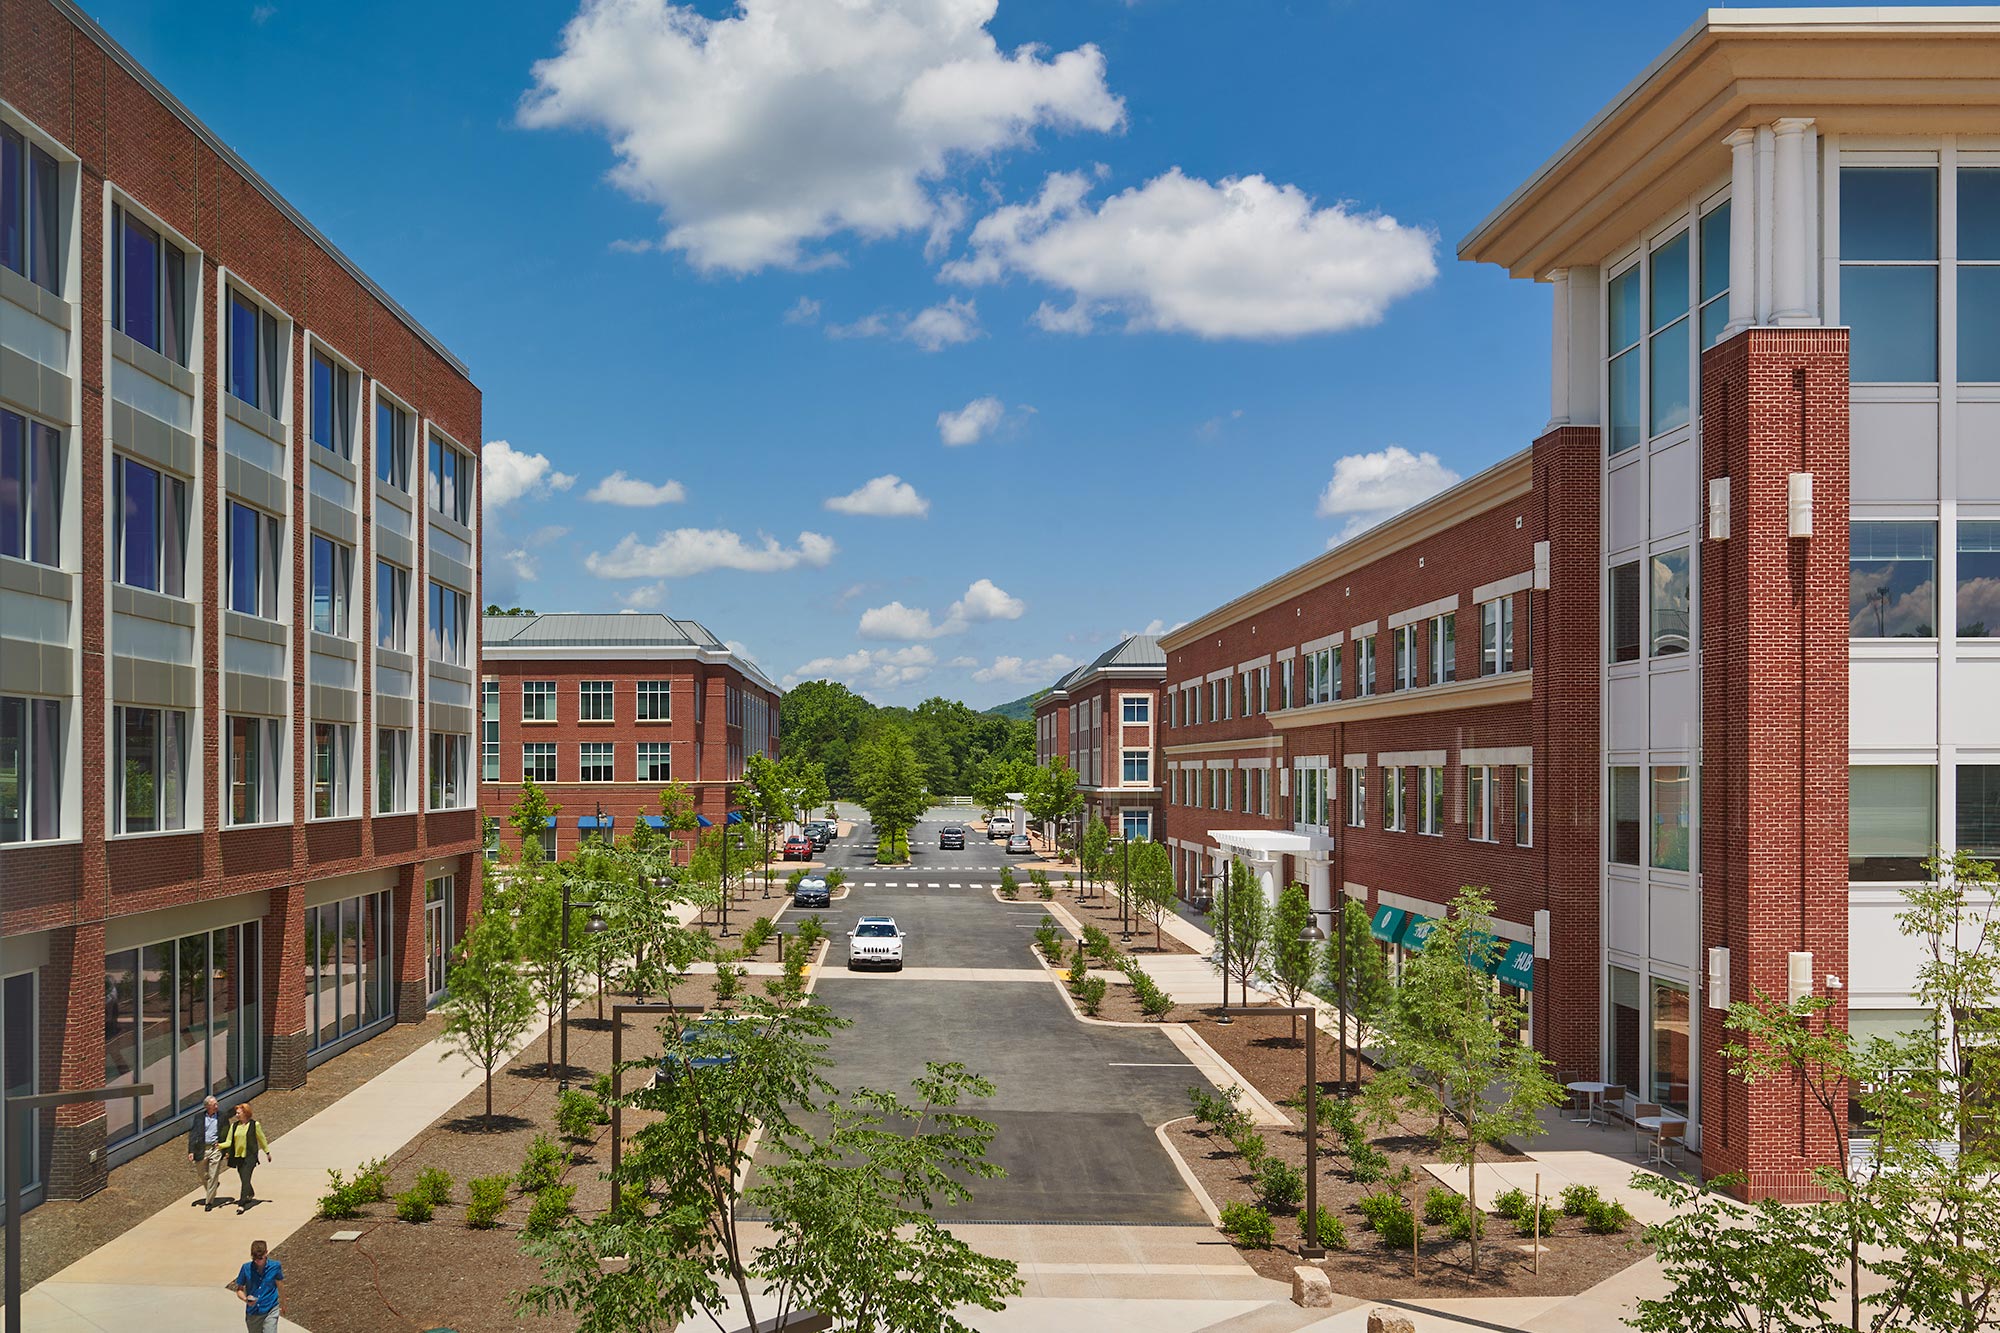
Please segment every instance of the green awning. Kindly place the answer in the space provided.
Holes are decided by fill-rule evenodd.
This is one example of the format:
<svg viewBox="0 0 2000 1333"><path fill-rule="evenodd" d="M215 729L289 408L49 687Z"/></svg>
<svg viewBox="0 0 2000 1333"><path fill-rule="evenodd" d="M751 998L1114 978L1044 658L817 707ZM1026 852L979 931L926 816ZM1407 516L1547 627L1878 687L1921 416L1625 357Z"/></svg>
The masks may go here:
<svg viewBox="0 0 2000 1333"><path fill-rule="evenodd" d="M1377 909L1371 921L1371 933L1374 938L1393 944L1403 929L1407 915L1405 911L1384 904Z"/></svg>
<svg viewBox="0 0 2000 1333"><path fill-rule="evenodd" d="M1404 948L1415 952L1423 949L1436 925L1436 920L1418 913L1410 912L1398 943Z"/></svg>
<svg viewBox="0 0 2000 1333"><path fill-rule="evenodd" d="M1534 950L1531 944L1509 940L1504 954L1498 961L1494 974L1503 983L1524 991L1532 991L1534 979Z"/></svg>

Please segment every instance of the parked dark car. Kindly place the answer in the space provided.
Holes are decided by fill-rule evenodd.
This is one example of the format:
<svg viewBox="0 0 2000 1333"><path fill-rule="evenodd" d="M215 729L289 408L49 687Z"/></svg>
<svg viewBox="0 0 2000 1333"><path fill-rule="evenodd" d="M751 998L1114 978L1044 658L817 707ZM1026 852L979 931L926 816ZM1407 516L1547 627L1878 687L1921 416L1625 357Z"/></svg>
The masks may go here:
<svg viewBox="0 0 2000 1333"><path fill-rule="evenodd" d="M805 875L793 889L792 901L794 906L802 908L816 907L823 908L830 906L831 897L829 887L825 879L818 875Z"/></svg>
<svg viewBox="0 0 2000 1333"><path fill-rule="evenodd" d="M802 835L793 835L785 840L781 858L786 861L797 860L810 860L815 849L810 839Z"/></svg>
<svg viewBox="0 0 2000 1333"><path fill-rule="evenodd" d="M1032 845L1027 835L1023 834L1014 834L1008 837L1005 850L1009 854L1025 854L1032 853Z"/></svg>
<svg viewBox="0 0 2000 1333"><path fill-rule="evenodd" d="M807 825L804 831L804 835L809 841L814 851L824 851L830 840L830 834L824 825L820 824Z"/></svg>
<svg viewBox="0 0 2000 1333"><path fill-rule="evenodd" d="M939 844L940 850L963 850L965 845L965 832L963 828L958 826L948 826L940 831Z"/></svg>
<svg viewBox="0 0 2000 1333"><path fill-rule="evenodd" d="M682 1028L678 1040L658 1061L657 1082L672 1083L684 1069L697 1073L735 1063L736 1054L726 1048L729 1034L727 1025L748 1020L716 1015L696 1018Z"/></svg>

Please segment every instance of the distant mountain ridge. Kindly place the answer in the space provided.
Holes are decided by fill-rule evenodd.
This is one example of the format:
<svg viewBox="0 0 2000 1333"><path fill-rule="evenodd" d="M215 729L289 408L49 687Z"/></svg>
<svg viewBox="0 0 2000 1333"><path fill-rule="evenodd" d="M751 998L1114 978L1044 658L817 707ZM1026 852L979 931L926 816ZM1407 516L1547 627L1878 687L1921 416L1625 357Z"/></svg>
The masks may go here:
<svg viewBox="0 0 2000 1333"><path fill-rule="evenodd" d="M1032 720L1036 703L1050 691L1046 688L1042 688L1015 700L984 710L987 714L1000 716L1014 720Z"/></svg>

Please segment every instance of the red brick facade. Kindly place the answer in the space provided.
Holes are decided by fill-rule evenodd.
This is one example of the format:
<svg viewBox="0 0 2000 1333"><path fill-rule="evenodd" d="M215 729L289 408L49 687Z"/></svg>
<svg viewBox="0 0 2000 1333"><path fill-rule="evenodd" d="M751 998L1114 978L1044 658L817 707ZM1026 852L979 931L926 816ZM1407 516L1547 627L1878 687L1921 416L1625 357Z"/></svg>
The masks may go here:
<svg viewBox="0 0 2000 1333"><path fill-rule="evenodd" d="M1165 728L1160 667L1117 662L1121 654L1152 658L1149 638L1128 639L1096 661L1065 675L1036 705L1035 716L1038 763L1060 756L1077 772L1085 819L1098 818L1120 837L1128 815L1135 818L1133 829L1159 840L1165 776L1160 747ZM1144 754L1143 777L1126 778L1125 756ZM1129 710L1135 720L1125 721Z"/></svg>

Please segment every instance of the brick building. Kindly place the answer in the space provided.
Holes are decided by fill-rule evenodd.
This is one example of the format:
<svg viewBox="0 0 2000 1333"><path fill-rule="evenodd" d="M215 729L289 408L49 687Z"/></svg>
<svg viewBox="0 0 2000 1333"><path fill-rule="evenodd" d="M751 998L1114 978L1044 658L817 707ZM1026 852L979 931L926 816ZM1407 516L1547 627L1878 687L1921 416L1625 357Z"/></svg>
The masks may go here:
<svg viewBox="0 0 2000 1333"><path fill-rule="evenodd" d="M642 818L660 827L659 793L671 781L690 787L697 815L715 825L724 822L732 784L741 778L748 755L779 756L779 691L757 666L697 623L649 613L486 617L482 658L481 801L483 813L503 830L524 776L534 778L561 812L544 837L545 854L567 854L579 837L598 831L600 811L608 834L627 833Z"/></svg>
<svg viewBox="0 0 2000 1333"><path fill-rule="evenodd" d="M1043 765L1060 755L1079 776L1079 793L1085 798L1084 818L1099 817L1117 837L1152 838L1158 821L1160 801L1160 697L1166 662L1156 635L1130 635L1092 661L1066 674L1035 704L1036 760Z"/></svg>
<svg viewBox="0 0 2000 1333"><path fill-rule="evenodd" d="M75 6L63 0L0 0L0 1063L8 1092L151 1083L150 1095L61 1108L28 1127L30 1197L79 1198L103 1187L108 1168L177 1132L210 1091L227 1100L304 1082L311 1066L399 1021L417 1021L442 990L445 950L479 900L480 856L471 764L478 597L480 396L465 367Z"/></svg>
<svg viewBox="0 0 2000 1333"><path fill-rule="evenodd" d="M1931 846L2000 854L2000 314L2000 24L1989 9L1709 11L1464 240L1459 255L1547 285L1553 295L1550 420L1528 450L1167 636L1166 828L1185 890L1229 855L1248 859L1272 889L1296 878L1325 906L1335 887L1375 908L1379 932L1402 944L1466 882L1490 886L1509 948L1500 980L1531 983L1533 1039L1569 1077L1599 1076L1687 1116L1705 1172L1744 1172L1750 1194L1798 1198L1836 1145L1805 1139L1795 1094L1775 1084L1749 1088L1724 1063L1721 1010L1756 993L1825 997L1833 1021L1863 1035L1921 1022L1911 990L1918 960L1893 919Z"/></svg>

